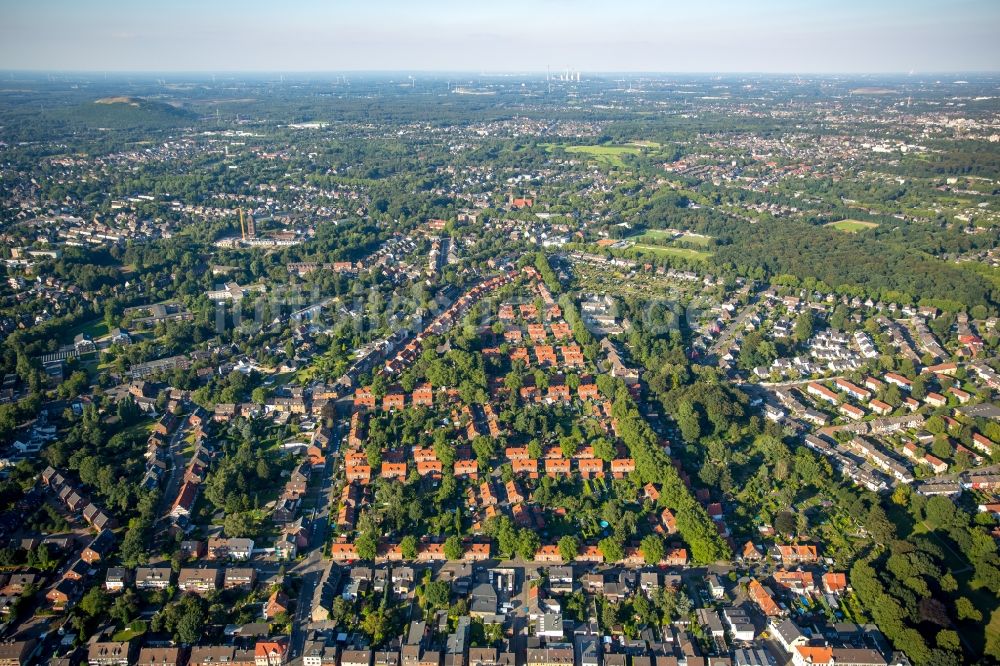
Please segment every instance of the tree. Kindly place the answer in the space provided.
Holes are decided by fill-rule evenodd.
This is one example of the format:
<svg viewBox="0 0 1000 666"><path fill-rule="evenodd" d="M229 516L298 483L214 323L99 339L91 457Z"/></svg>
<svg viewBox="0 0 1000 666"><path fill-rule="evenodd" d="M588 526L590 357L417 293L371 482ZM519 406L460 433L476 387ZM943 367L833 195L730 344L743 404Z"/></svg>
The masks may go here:
<svg viewBox="0 0 1000 666"><path fill-rule="evenodd" d="M613 444L607 437L600 437L593 441L593 450L596 457L606 462L609 462L614 459L616 452Z"/></svg>
<svg viewBox="0 0 1000 666"><path fill-rule="evenodd" d="M495 440L487 436L479 435L472 440L472 447L481 469L488 469L490 460L496 455L496 447Z"/></svg>
<svg viewBox="0 0 1000 666"><path fill-rule="evenodd" d="M561 438L560 439L560 451L565 458L572 458L575 454L579 446L579 442L574 436L566 436Z"/></svg>
<svg viewBox="0 0 1000 666"><path fill-rule="evenodd" d="M774 523L775 530L786 536L791 536L795 533L796 525L796 521L795 514L789 511L782 511L775 516Z"/></svg>
<svg viewBox="0 0 1000 666"><path fill-rule="evenodd" d="M698 440L701 434L701 429L699 416L690 402L685 400L678 403L675 419L681 431L683 439L688 442L694 442Z"/></svg>
<svg viewBox="0 0 1000 666"><path fill-rule="evenodd" d="M537 439L533 439L528 442L527 449L528 454L531 459L539 459L542 454L542 450L541 443Z"/></svg>
<svg viewBox="0 0 1000 666"><path fill-rule="evenodd" d="M508 557L512 557L517 547L517 543L518 535L515 526L509 517L504 515L499 518L496 523L496 533L497 545L501 555Z"/></svg>
<svg viewBox="0 0 1000 666"><path fill-rule="evenodd" d="M186 644L195 644L202 636L206 620L206 611L201 603L193 603L185 604L184 611L176 625L176 637L179 642Z"/></svg>
<svg viewBox="0 0 1000 666"><path fill-rule="evenodd" d="M911 490L909 486L905 484L898 484L891 495L891 499L894 504L905 507L909 505L911 494Z"/></svg>
<svg viewBox="0 0 1000 666"><path fill-rule="evenodd" d="M126 626L129 622L135 616L139 609L138 598L135 591L128 589L117 597L112 605L108 614L122 626Z"/></svg>
<svg viewBox="0 0 1000 666"><path fill-rule="evenodd" d="M464 549L460 537L456 535L452 535L446 539L443 550L446 557L450 560L461 560L464 555Z"/></svg>
<svg viewBox="0 0 1000 666"><path fill-rule="evenodd" d="M147 550L145 541L144 526L139 526L135 527L131 527L127 530L123 539L120 551L121 556L125 564L129 566L134 566L146 562L146 554Z"/></svg>
<svg viewBox="0 0 1000 666"><path fill-rule="evenodd" d="M359 536L355 542L355 547L359 558L363 560L374 560L377 555L377 542L374 536L365 532Z"/></svg>
<svg viewBox="0 0 1000 666"><path fill-rule="evenodd" d="M955 602L957 616L959 620L972 620L978 622L983 619L982 613L967 597L959 597Z"/></svg>
<svg viewBox="0 0 1000 666"><path fill-rule="evenodd" d="M611 537L606 537L598 542L598 548L607 563L615 563L621 561L624 557L624 551L621 543Z"/></svg>
<svg viewBox="0 0 1000 666"><path fill-rule="evenodd" d="M423 599L425 606L428 610L442 609L448 607L450 599L450 594L451 588L448 582L444 581L430 581L424 586Z"/></svg>
<svg viewBox="0 0 1000 666"><path fill-rule="evenodd" d="M411 535L405 535L400 543L400 550L403 558L409 560L416 559L418 550L417 547L417 540L415 536Z"/></svg>
<svg viewBox="0 0 1000 666"><path fill-rule="evenodd" d="M943 434L946 429L946 424L940 415L932 415L925 421L925 429L936 435Z"/></svg>
<svg viewBox="0 0 1000 666"><path fill-rule="evenodd" d="M108 609L110 604L108 596L98 585L90 589L81 599L78 605L79 610L90 618L94 618L104 615Z"/></svg>
<svg viewBox="0 0 1000 666"><path fill-rule="evenodd" d="M953 651L958 651L960 648L960 643L958 635L954 630L943 629L938 632L936 639L937 645L944 650Z"/></svg>
<svg viewBox="0 0 1000 666"><path fill-rule="evenodd" d="M117 414L123 425L128 426L134 424L141 416L141 411L131 396L127 396L117 404Z"/></svg>
<svg viewBox="0 0 1000 666"><path fill-rule="evenodd" d="M566 535L561 537L558 543L558 548L561 559L565 562L570 562L574 560L578 554L579 544L577 538L571 535Z"/></svg>
<svg viewBox="0 0 1000 666"><path fill-rule="evenodd" d="M522 529L518 534L516 550L519 557L526 561L533 561L538 550L541 544L539 536L533 530L527 529Z"/></svg>
<svg viewBox="0 0 1000 666"><path fill-rule="evenodd" d="M373 609L369 607L365 612L361 627L362 631L369 636L373 644L377 645L383 642L390 625L389 619L386 610L382 608Z"/></svg>
<svg viewBox="0 0 1000 666"><path fill-rule="evenodd" d="M807 307L797 318L794 329L794 338L796 342L803 343L807 341L813 335L814 325L812 313Z"/></svg>
<svg viewBox="0 0 1000 666"><path fill-rule="evenodd" d="M640 550L646 563L652 565L658 564L663 559L665 552L665 547L662 538L654 534L649 534L642 539L640 543Z"/></svg>

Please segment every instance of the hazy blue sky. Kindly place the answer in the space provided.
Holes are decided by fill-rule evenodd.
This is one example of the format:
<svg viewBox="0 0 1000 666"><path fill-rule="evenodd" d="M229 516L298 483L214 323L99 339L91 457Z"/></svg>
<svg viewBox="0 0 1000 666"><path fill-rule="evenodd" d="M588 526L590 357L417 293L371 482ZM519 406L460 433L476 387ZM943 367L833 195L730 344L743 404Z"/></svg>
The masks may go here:
<svg viewBox="0 0 1000 666"><path fill-rule="evenodd" d="M0 0L0 69L211 71L464 70L535 70L571 68L583 71L730 71L815 72L1000 70L1000 0L567 0L409 0L269 0Z"/></svg>

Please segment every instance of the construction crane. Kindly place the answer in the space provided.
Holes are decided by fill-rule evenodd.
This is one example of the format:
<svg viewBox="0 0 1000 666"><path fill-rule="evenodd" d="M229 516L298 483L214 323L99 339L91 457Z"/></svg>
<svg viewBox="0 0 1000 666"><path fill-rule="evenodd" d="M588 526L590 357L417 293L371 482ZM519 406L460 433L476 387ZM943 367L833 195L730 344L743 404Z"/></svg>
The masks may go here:
<svg viewBox="0 0 1000 666"><path fill-rule="evenodd" d="M246 241L246 229L244 221L244 216L242 208L238 208L241 228L241 232L243 241Z"/></svg>

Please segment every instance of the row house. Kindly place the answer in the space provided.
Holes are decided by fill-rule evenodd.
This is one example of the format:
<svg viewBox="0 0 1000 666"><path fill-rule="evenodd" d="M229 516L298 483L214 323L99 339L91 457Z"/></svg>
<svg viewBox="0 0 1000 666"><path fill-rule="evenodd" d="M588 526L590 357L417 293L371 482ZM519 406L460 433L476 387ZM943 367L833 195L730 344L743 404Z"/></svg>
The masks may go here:
<svg viewBox="0 0 1000 666"><path fill-rule="evenodd" d="M208 646L192 646L187 666L217 666L222 663L228 666L257 666L253 651L230 646L210 645Z"/></svg>
<svg viewBox="0 0 1000 666"><path fill-rule="evenodd" d="M587 458L583 459L579 459L577 463L580 476L586 479L595 478L603 478L605 474L604 469L604 461L597 458Z"/></svg>
<svg viewBox="0 0 1000 666"><path fill-rule="evenodd" d="M256 581L256 572L254 568L250 567L228 567L224 570L223 577L223 589L228 590L235 589L248 590L252 589Z"/></svg>
<svg viewBox="0 0 1000 666"><path fill-rule="evenodd" d="M814 382L810 382L807 386L807 392L812 395L833 405L838 405L839 400L836 393L821 384Z"/></svg>
<svg viewBox="0 0 1000 666"><path fill-rule="evenodd" d="M362 411L355 411L352 415L350 423L350 427L347 440L348 446L353 449L360 448L363 446L366 437L367 423L367 417Z"/></svg>
<svg viewBox="0 0 1000 666"><path fill-rule="evenodd" d="M144 647L139 652L135 666L185 666L188 662L188 649L184 647Z"/></svg>
<svg viewBox="0 0 1000 666"><path fill-rule="evenodd" d="M793 571L779 570L774 572L772 577L776 586L796 595L804 595L813 594L816 590L815 575L809 571L797 570Z"/></svg>
<svg viewBox="0 0 1000 666"><path fill-rule="evenodd" d="M511 461L512 470L514 474L522 474L526 475L530 478L538 478L538 461L533 459L516 459Z"/></svg>
<svg viewBox="0 0 1000 666"><path fill-rule="evenodd" d="M972 447L988 456L992 456L995 450L996 444L990 439L979 433L973 433L971 443Z"/></svg>
<svg viewBox="0 0 1000 666"><path fill-rule="evenodd" d="M869 406L873 412L881 416L888 416L893 410L891 405L878 399L874 399L870 401Z"/></svg>
<svg viewBox="0 0 1000 666"><path fill-rule="evenodd" d="M807 544L794 544L792 545L781 545L777 546L777 554L783 565L787 568L794 567L803 564L812 564L818 562L818 555L816 546Z"/></svg>
<svg viewBox="0 0 1000 666"><path fill-rule="evenodd" d="M381 466L380 476L381 478L390 480L394 479L404 483L407 475L407 464L404 462L395 463L391 462L383 462Z"/></svg>
<svg viewBox="0 0 1000 666"><path fill-rule="evenodd" d="M456 460L454 463L454 476L457 478L467 478L473 480L478 479L479 474L478 463L474 460L468 459L466 460Z"/></svg>
<svg viewBox="0 0 1000 666"><path fill-rule="evenodd" d="M133 663L136 655L136 644L130 641L96 641L89 644L87 652L88 666L128 666Z"/></svg>
<svg viewBox="0 0 1000 666"><path fill-rule="evenodd" d="M611 470L613 478L619 479L623 478L635 470L635 460L631 458L619 458L611 461Z"/></svg>
<svg viewBox="0 0 1000 666"><path fill-rule="evenodd" d="M861 401L866 402L871 398L871 393L867 390L862 388L843 378L839 378L834 381L835 386L842 391L854 398Z"/></svg>
<svg viewBox="0 0 1000 666"><path fill-rule="evenodd" d="M547 459L545 462L545 471L547 476L552 477L567 476L571 475L571 461L568 459Z"/></svg>
<svg viewBox="0 0 1000 666"><path fill-rule="evenodd" d="M211 560L218 560L229 559L241 561L247 561L251 559L254 546L254 540L246 538L222 538L214 537L208 539L207 548L207 557Z"/></svg>
<svg viewBox="0 0 1000 666"><path fill-rule="evenodd" d="M441 478L443 474L443 465L441 461L435 459L431 460L426 460L415 463L418 474L422 477L428 477L436 480Z"/></svg>
<svg viewBox="0 0 1000 666"><path fill-rule="evenodd" d="M864 418L865 414L864 410L848 403L842 403L839 408L838 411L843 415L854 420L860 420Z"/></svg>
<svg viewBox="0 0 1000 666"><path fill-rule="evenodd" d="M530 365L530 357L527 348L523 347L516 347L511 351L510 356L511 363L513 364L519 361L526 365Z"/></svg>
<svg viewBox="0 0 1000 666"><path fill-rule="evenodd" d="M143 567L138 567L135 572L135 588L141 590L163 590L170 586L173 572L171 566L166 565L154 565Z"/></svg>
<svg viewBox="0 0 1000 666"><path fill-rule="evenodd" d="M399 387L395 387L387 392L382 401L382 409L385 411L401 410L405 408L405 400L406 396Z"/></svg>
<svg viewBox="0 0 1000 666"><path fill-rule="evenodd" d="M570 339L572 335L571 327L565 322L555 322L550 327L553 337L558 340L563 340Z"/></svg>
<svg viewBox="0 0 1000 666"><path fill-rule="evenodd" d="M181 569L178 575L178 589L183 592L189 592L197 594L206 594L218 590L219 586L220 570L213 567L188 567Z"/></svg>
<svg viewBox="0 0 1000 666"><path fill-rule="evenodd" d="M547 396L548 400L552 402L568 402L571 398L570 388L565 384L553 384L549 386Z"/></svg>
<svg viewBox="0 0 1000 666"><path fill-rule="evenodd" d="M783 614L782 610L775 601L771 592L758 581L755 579L751 579L747 587L748 596L753 602L757 604L761 611L765 616L772 617L779 616Z"/></svg>
<svg viewBox="0 0 1000 666"><path fill-rule="evenodd" d="M80 559L89 564L94 564L107 558L111 553L115 547L116 539L114 533L107 529L102 531L90 541L86 547L81 552Z"/></svg>
<svg viewBox="0 0 1000 666"><path fill-rule="evenodd" d="M553 367L558 365L558 360L553 347L549 345L536 345L534 349L536 360L540 367Z"/></svg>
<svg viewBox="0 0 1000 666"><path fill-rule="evenodd" d="M885 381L907 391L911 390L912 386L912 382L906 378L896 373L890 373L885 373L884 377Z"/></svg>
<svg viewBox="0 0 1000 666"><path fill-rule="evenodd" d="M370 387L362 387L357 389L354 396L354 404L355 408L375 409L376 403L375 395Z"/></svg>
<svg viewBox="0 0 1000 666"><path fill-rule="evenodd" d="M185 481L179 490L177 496L172 504L169 515L176 520L181 519L188 519L192 512L199 493L199 488L198 484L190 481Z"/></svg>
<svg viewBox="0 0 1000 666"><path fill-rule="evenodd" d="M414 407L421 406L429 407L433 406L433 390L430 384L425 383L415 388L412 394L412 403Z"/></svg>
<svg viewBox="0 0 1000 666"><path fill-rule="evenodd" d="M568 345L561 348L564 364L568 367L583 367L585 364L585 360L579 346L575 345Z"/></svg>
<svg viewBox="0 0 1000 666"><path fill-rule="evenodd" d="M517 504L526 501L526 498L515 480L511 480L505 483L505 489L507 497L507 502L510 504Z"/></svg>

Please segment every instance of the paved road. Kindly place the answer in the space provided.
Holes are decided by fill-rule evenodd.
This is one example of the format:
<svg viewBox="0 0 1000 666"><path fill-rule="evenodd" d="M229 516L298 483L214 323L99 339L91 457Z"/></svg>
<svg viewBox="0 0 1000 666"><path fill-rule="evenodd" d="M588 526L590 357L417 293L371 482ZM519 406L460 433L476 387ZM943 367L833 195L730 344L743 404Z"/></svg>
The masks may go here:
<svg viewBox="0 0 1000 666"><path fill-rule="evenodd" d="M728 349L734 336L743 330L743 326L746 321L757 309L757 300L755 296L740 312L735 318L728 322L725 329L719 339L712 344L708 351L708 356L718 356L723 349Z"/></svg>
<svg viewBox="0 0 1000 666"><path fill-rule="evenodd" d="M189 413L183 419L171 437L168 448L170 455L170 467L168 480L163 489L158 514L165 519L179 490L186 466L186 460L182 452L183 448L183 440L188 430L189 422Z"/></svg>
<svg viewBox="0 0 1000 666"><path fill-rule="evenodd" d="M307 524L309 531L309 545L304 553L304 557L290 569L290 573L300 577L301 582L293 624L290 646L293 657L290 664L296 666L301 663L302 648L308 636L311 619L311 603L314 591L328 563L323 558L323 549L326 542L329 529L330 509L333 504L335 485L334 481L339 464L341 443L345 430L342 422L339 418L335 425L320 482L316 488L315 507Z"/></svg>

